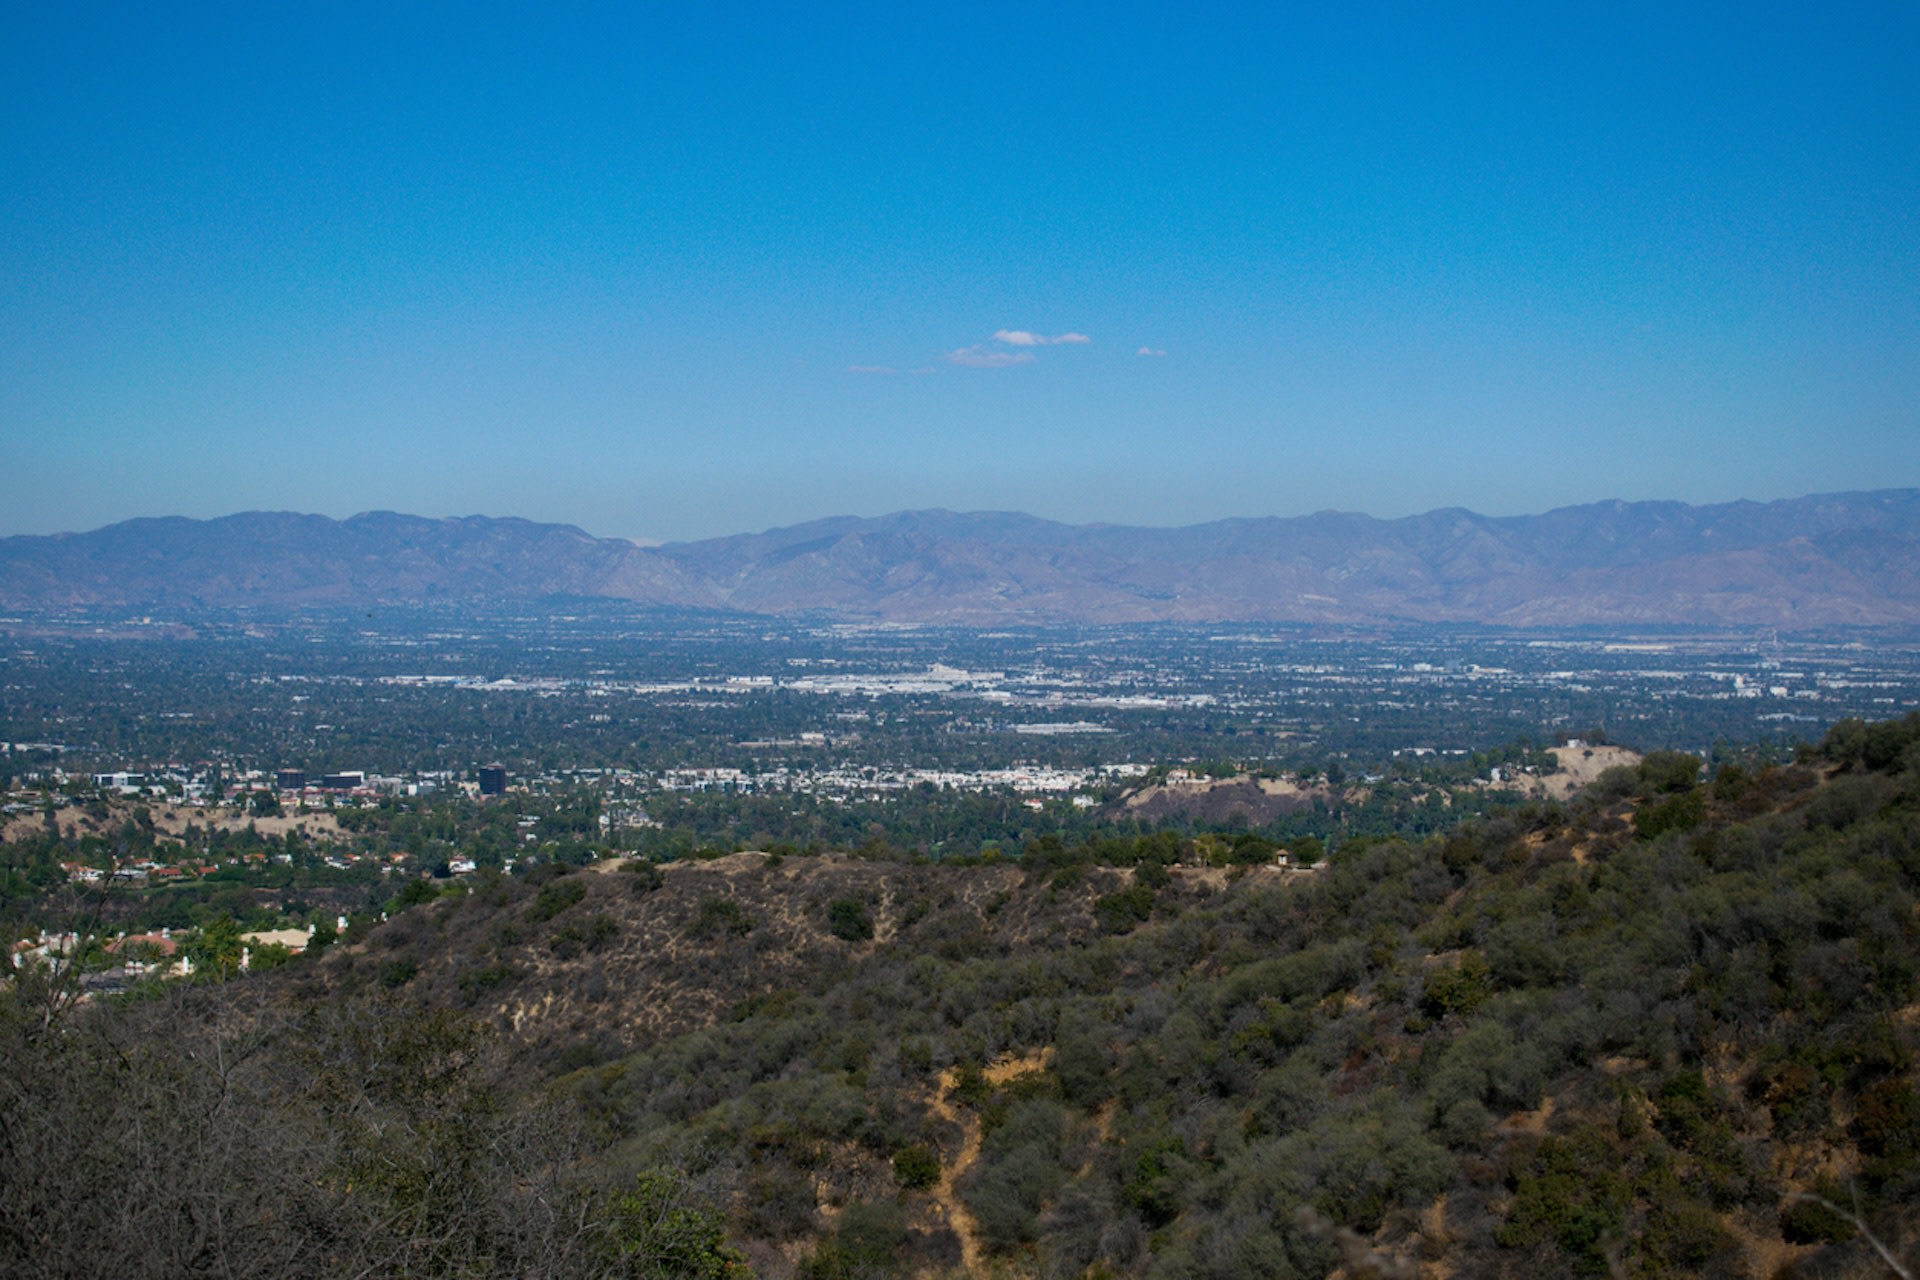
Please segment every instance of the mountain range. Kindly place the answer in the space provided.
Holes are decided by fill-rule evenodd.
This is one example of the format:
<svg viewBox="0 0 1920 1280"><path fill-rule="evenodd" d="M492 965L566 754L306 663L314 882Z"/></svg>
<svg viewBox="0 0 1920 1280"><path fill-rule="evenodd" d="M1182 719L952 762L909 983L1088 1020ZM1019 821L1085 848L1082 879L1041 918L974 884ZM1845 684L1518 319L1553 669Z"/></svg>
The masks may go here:
<svg viewBox="0 0 1920 1280"><path fill-rule="evenodd" d="M1063 524L1017 513L913 511L873 518L839 517L752 534L654 546L592 536L574 526L478 516L440 519L376 511L341 520L314 515L251 512L214 519L142 518L83 533L0 538L0 608L12 613L258 611L592 597L644 605L936 624L1192 622L1461 623L1518 626L1637 625L1883 626L1920 624L1920 488L1708 505L1611 501L1507 518L1448 508L1392 520L1334 511L1293 518L1239 518L1177 528Z"/></svg>

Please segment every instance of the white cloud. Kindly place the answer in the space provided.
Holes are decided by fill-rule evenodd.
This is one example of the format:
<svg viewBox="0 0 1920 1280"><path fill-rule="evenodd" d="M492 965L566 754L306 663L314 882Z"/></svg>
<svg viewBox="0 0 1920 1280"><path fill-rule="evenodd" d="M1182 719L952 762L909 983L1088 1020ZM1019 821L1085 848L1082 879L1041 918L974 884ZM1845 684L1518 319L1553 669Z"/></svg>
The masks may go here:
<svg viewBox="0 0 1920 1280"><path fill-rule="evenodd" d="M1151 348L1146 346L1142 346L1137 350L1136 355L1143 357L1163 357L1167 354L1164 350Z"/></svg>
<svg viewBox="0 0 1920 1280"><path fill-rule="evenodd" d="M1003 329L993 333L993 340L1008 345L1023 347L1065 344L1069 345L1090 343L1091 339L1087 335L1076 332L1070 332L1051 337L1028 331Z"/></svg>
<svg viewBox="0 0 1920 1280"><path fill-rule="evenodd" d="M1025 351L1015 352L999 351L980 345L956 349L944 358L950 363L966 367L983 368L998 368L1033 362L1033 354Z"/></svg>

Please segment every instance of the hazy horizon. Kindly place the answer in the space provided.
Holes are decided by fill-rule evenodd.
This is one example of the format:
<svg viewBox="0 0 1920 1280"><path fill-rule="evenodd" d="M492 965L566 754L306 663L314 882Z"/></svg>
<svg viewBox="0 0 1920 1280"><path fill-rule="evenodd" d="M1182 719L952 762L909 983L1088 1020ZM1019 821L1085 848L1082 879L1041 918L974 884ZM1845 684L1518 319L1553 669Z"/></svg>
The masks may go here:
<svg viewBox="0 0 1920 1280"><path fill-rule="evenodd" d="M1071 526L1116 525L1149 529L1177 529L1230 520L1303 519L1326 515L1359 516L1384 522L1459 510L1490 519L1524 519L1573 508L1613 504L1674 503L1695 508L1743 503L1759 505L1862 495L1914 492L1914 486L1882 486L1868 489L1802 493L1762 499L1738 497L1715 502L1690 503L1680 499L1632 499L1602 498L1524 511L1491 512L1450 504L1388 515L1358 509L1325 507L1309 511L1222 514L1178 523L1113 520L1059 520L1033 512L1002 508L913 507L871 512L827 512L777 524L746 525L697 538L675 539L648 538L600 531L574 519L533 517L506 511L421 511L382 507L340 513L282 508L245 508L201 516L177 512L136 513L101 525L15 534L0 533L0 538L92 533L115 525L150 519L220 520L252 515L286 515L343 521L380 514L432 520L518 520L577 528L593 537L625 541L646 547L762 533L837 520L879 520L897 516L941 513L959 516L1005 516L1028 517Z"/></svg>

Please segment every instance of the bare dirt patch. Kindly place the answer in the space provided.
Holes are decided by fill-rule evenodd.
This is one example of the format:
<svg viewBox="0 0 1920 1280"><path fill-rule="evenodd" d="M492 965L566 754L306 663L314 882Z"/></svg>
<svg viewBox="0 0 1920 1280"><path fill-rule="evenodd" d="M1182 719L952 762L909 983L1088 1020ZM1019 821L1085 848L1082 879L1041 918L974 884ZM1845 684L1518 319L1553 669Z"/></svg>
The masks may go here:
<svg viewBox="0 0 1920 1280"><path fill-rule="evenodd" d="M771 855L760 851L742 851L712 859L667 864L667 871L683 868L695 868L730 876L760 871L767 866Z"/></svg>
<svg viewBox="0 0 1920 1280"><path fill-rule="evenodd" d="M1244 774L1229 778L1197 778L1173 777L1161 783L1144 787L1124 797L1118 804L1125 816L1153 821L1168 817L1182 817L1213 822L1226 822L1239 815L1257 827L1288 815L1310 809L1316 799L1328 799L1332 793L1323 788L1306 788L1286 779L1257 778Z"/></svg>
<svg viewBox="0 0 1920 1280"><path fill-rule="evenodd" d="M332 811L290 811L277 816L256 816L232 809L125 800L108 801L103 817L84 806L65 806L56 812L55 819L63 839L89 835L103 836L116 831L144 808L158 836L176 839L183 837L190 825L205 830L236 832L251 827L264 837L282 837L296 831L310 839L332 841L345 835ZM0 839L10 842L35 836L45 830L45 818L38 813L17 815L0 828Z"/></svg>
<svg viewBox="0 0 1920 1280"><path fill-rule="evenodd" d="M1554 773L1541 777L1522 778L1509 785L1514 789L1545 798L1564 800L1591 784L1607 769L1617 766L1636 766L1642 758L1640 754L1624 747L1602 746L1556 747L1549 750L1560 766Z"/></svg>
<svg viewBox="0 0 1920 1280"><path fill-rule="evenodd" d="M169 811L173 817L157 812L155 816L156 829L175 835L183 834L189 821L196 825L229 832L244 830L250 826L264 837L281 837L296 831L308 838L330 840L339 839L345 834L334 815L326 811L293 812L275 816L254 817L230 811L184 809Z"/></svg>

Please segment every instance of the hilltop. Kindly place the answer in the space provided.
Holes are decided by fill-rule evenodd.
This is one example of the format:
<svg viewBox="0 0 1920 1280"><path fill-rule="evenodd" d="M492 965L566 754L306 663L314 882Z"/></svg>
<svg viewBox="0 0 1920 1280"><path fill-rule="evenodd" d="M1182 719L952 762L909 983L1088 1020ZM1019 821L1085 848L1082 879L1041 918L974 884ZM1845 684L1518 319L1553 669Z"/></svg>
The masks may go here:
<svg viewBox="0 0 1920 1280"><path fill-rule="evenodd" d="M1758 503L1605 502L1526 516L1490 517L1455 508L1390 520L1334 511L1296 518L1233 519L1182 528L1068 525L1012 513L903 512L876 518L841 517L760 533L657 546L594 537L572 526L476 516L441 520L376 511L341 521L310 515L249 513L212 520L140 519L85 533L0 539L0 608L17 613L192 613L345 609L390 605L471 605L564 598L775 615L817 612L853 619L956 624L1260 621L1314 623L1440 622L1542 627L1593 625L1886 626L1920 623L1920 490L1887 490Z"/></svg>

